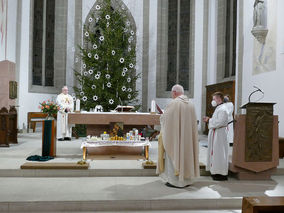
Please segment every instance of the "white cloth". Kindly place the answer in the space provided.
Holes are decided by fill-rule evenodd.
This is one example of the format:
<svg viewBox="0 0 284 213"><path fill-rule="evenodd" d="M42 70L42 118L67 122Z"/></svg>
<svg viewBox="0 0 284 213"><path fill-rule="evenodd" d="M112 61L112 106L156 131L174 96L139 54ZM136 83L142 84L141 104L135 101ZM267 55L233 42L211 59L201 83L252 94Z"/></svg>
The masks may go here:
<svg viewBox="0 0 284 213"><path fill-rule="evenodd" d="M231 123L229 124L228 125L228 141L229 143L233 143L234 137L234 122L231 122L234 120L233 115L234 110L234 106L232 102L228 102L223 104L227 107L228 115L228 123Z"/></svg>
<svg viewBox="0 0 284 213"><path fill-rule="evenodd" d="M167 154L166 152L165 155L165 167L164 172L160 174L160 177L166 182L170 183L172 185L179 187L185 187L185 186L193 184L193 181L194 180L186 178L188 179L179 180L179 176L176 176L175 173L175 169L171 160Z"/></svg>
<svg viewBox="0 0 284 213"><path fill-rule="evenodd" d="M209 119L209 124L208 126L209 130L208 141L208 146L207 161L206 170L211 172L212 175L216 174L227 175L228 173L228 164L229 166L228 155L229 144L228 142L227 135L228 115L227 108L224 104L220 104L222 105L217 106L215 110L211 119Z"/></svg>
<svg viewBox="0 0 284 213"><path fill-rule="evenodd" d="M57 96L56 102L60 107L60 109L57 114L57 138L71 137L72 135L72 125L68 125L68 113L65 112L65 109L69 108L71 112L72 112L74 108L74 104L72 96L68 95L69 94L65 95L62 92L61 94Z"/></svg>

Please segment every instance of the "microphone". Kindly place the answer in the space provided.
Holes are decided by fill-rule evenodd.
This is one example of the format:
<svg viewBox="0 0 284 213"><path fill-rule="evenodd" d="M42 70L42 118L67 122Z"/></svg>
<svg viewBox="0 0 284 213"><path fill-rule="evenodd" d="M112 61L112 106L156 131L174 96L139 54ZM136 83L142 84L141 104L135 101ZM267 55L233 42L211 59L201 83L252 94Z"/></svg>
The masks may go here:
<svg viewBox="0 0 284 213"><path fill-rule="evenodd" d="M256 86L252 86L255 88L263 94L265 93L261 90L261 89Z"/></svg>

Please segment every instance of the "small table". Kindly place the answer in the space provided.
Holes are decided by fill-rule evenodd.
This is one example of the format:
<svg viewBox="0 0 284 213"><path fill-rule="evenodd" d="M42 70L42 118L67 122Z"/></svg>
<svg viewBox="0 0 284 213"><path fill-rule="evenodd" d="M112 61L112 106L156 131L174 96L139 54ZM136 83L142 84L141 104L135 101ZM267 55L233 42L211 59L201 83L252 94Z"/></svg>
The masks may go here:
<svg viewBox="0 0 284 213"><path fill-rule="evenodd" d="M115 147L113 146L120 147L144 147L144 155L147 161L149 158L149 148L151 145L152 144L148 141L150 140L142 141L124 141L112 140L114 141L105 140L91 141L87 139L81 143L81 149L83 149L83 160L86 160L87 152L87 148L106 147Z"/></svg>

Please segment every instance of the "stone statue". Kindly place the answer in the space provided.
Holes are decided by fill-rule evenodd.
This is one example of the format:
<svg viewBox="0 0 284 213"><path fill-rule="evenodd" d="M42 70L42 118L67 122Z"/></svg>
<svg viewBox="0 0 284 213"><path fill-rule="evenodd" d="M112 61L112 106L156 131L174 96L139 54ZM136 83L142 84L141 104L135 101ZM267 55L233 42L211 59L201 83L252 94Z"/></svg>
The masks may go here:
<svg viewBox="0 0 284 213"><path fill-rule="evenodd" d="M265 25L264 24L263 22L265 9L264 0L255 0L254 5L254 10L253 17L254 23L254 27L261 26Z"/></svg>

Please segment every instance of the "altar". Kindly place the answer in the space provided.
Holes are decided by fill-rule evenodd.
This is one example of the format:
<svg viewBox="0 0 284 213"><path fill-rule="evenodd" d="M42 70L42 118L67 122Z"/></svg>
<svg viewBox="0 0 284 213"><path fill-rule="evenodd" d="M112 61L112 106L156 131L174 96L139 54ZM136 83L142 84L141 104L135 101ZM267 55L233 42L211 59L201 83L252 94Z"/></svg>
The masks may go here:
<svg viewBox="0 0 284 213"><path fill-rule="evenodd" d="M113 123L123 123L123 132L124 136L126 133L134 128L140 131L146 127L151 125L152 129L155 125L160 125L160 115L158 114L145 113L125 112L81 112L79 113L72 113L68 114L68 124L82 124L86 125L87 135L90 136L100 136L102 133L111 131L111 127ZM103 140L97 141L88 141L86 140L83 142L81 147L83 151L83 158L86 159L87 154L92 152L92 154L97 155L139 155L143 154L148 161L149 155L149 148L150 144L147 139L144 141L127 140L117 141L107 141Z"/></svg>
<svg viewBox="0 0 284 213"><path fill-rule="evenodd" d="M126 132L132 129L132 128L141 129L148 126L160 125L160 115L158 114L145 113L125 112L83 112L79 113L68 113L68 124L85 124L87 129L87 135L98 136L104 132L104 131L109 130L111 123L123 123L124 127L123 131Z"/></svg>

